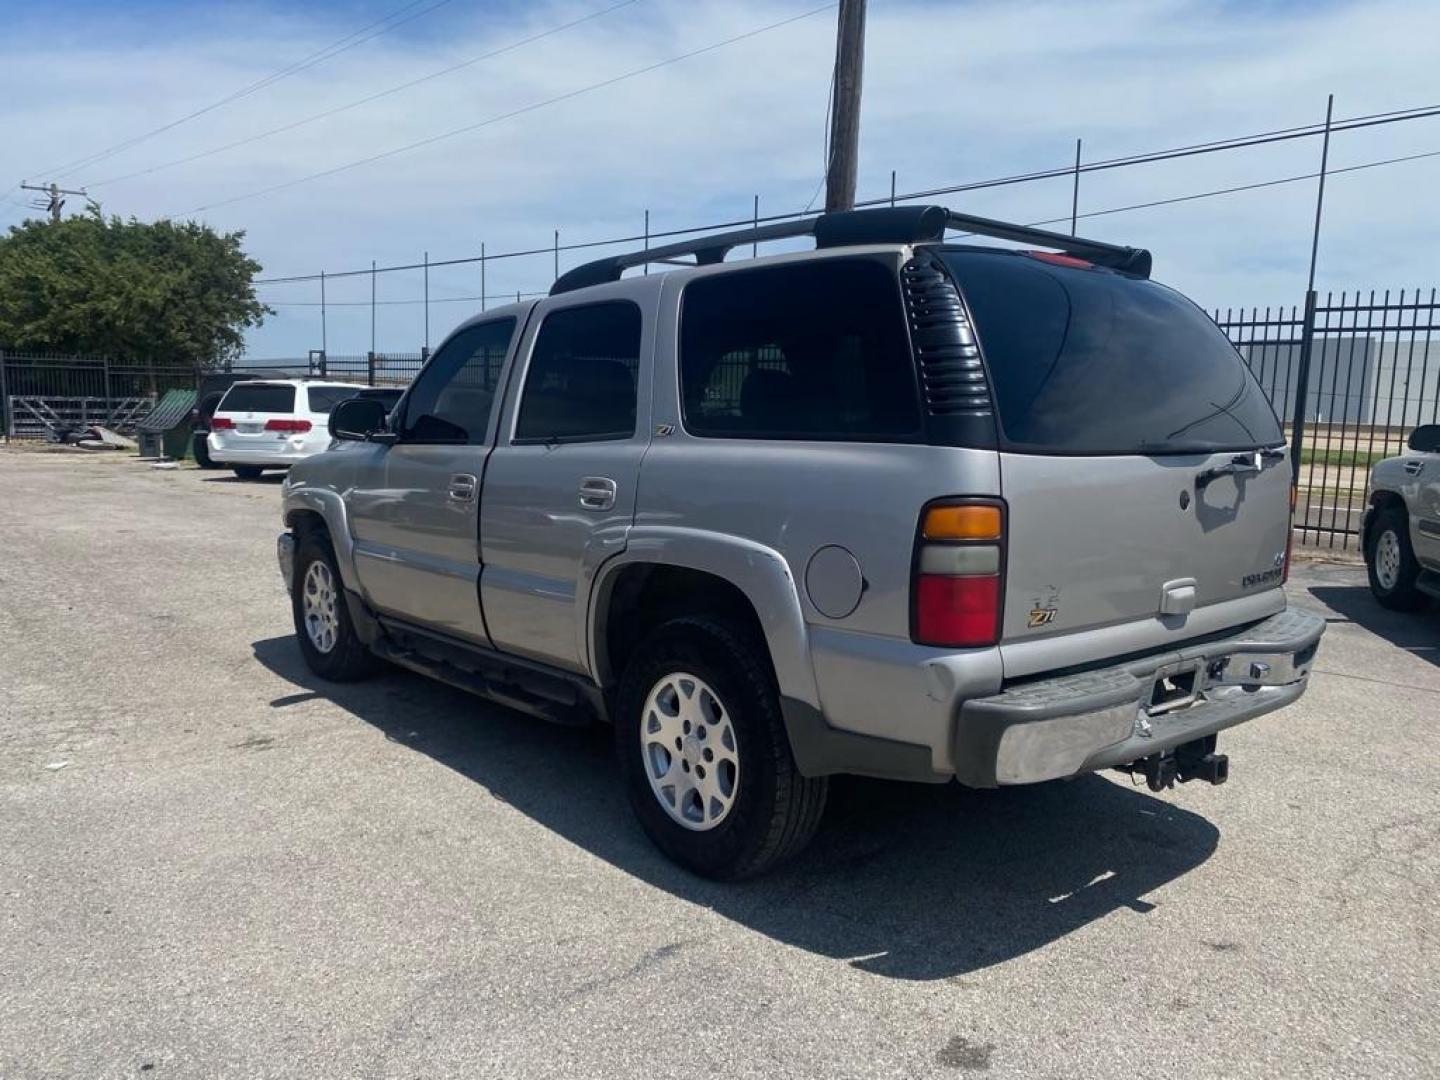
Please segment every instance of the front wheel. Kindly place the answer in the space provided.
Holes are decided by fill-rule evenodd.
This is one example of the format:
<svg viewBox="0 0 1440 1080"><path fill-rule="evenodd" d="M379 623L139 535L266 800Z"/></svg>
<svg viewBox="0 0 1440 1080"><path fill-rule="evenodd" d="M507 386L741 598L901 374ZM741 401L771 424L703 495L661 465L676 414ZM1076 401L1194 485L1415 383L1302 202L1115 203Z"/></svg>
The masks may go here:
<svg viewBox="0 0 1440 1080"><path fill-rule="evenodd" d="M763 873L799 852L815 833L825 804L827 779L801 776L792 756L769 663L762 645L737 627L701 616L668 621L641 643L626 668L619 689L615 722L616 748L631 803L648 837L670 858L701 875L719 879L738 879Z"/></svg>
<svg viewBox="0 0 1440 1080"><path fill-rule="evenodd" d="M1414 586L1422 570L1410 545L1408 516L1404 508L1392 506L1380 511L1367 538L1365 556L1371 592L1381 605L1393 610L1418 612L1429 604L1429 598Z"/></svg>
<svg viewBox="0 0 1440 1080"><path fill-rule="evenodd" d="M308 667L324 679L336 682L356 681L373 674L379 662L357 635L346 604L341 578L329 545L323 537L312 534L301 540L296 554L292 592L292 614L301 652Z"/></svg>

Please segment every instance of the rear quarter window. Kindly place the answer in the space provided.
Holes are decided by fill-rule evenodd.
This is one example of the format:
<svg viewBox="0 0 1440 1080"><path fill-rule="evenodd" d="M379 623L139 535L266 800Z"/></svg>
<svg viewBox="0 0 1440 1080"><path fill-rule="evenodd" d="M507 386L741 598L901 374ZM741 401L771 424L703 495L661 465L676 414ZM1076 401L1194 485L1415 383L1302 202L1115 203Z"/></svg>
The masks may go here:
<svg viewBox="0 0 1440 1080"><path fill-rule="evenodd" d="M917 383L909 348L898 281L892 268L874 259L825 259L792 265L739 271L697 279L686 286L682 299L680 365L683 418L687 432L705 437L847 441L891 440L912 441L920 437L921 421Z"/></svg>
<svg viewBox="0 0 1440 1080"><path fill-rule="evenodd" d="M236 384L229 389L216 412L243 412L288 413L295 411L295 387L283 384Z"/></svg>
<svg viewBox="0 0 1440 1080"><path fill-rule="evenodd" d="M1061 266L1017 253L949 251L943 255L970 309L993 388L1005 447L1014 451L1091 456L1206 452L1280 445L1284 439L1272 408L1240 356L1212 320L1183 295L1160 284L1103 269Z"/></svg>

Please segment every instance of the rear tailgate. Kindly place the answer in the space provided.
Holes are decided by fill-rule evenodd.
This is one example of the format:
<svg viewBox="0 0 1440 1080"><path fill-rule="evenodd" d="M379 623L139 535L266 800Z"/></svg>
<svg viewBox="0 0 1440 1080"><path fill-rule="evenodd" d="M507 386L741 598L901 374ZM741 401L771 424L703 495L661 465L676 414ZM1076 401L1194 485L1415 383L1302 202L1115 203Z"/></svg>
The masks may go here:
<svg viewBox="0 0 1440 1080"><path fill-rule="evenodd" d="M222 447L238 450L261 450L275 448L295 432L268 430L266 426L270 420L295 418L296 388L291 384L252 382L234 384L221 401L212 419L212 432ZM229 421L231 426L223 424L217 426L214 420Z"/></svg>
<svg viewBox="0 0 1440 1080"><path fill-rule="evenodd" d="M969 305L994 390L1001 428L1001 485L1009 510L1002 652L1008 678L1083 663L1225 629L1283 608L1281 584L1289 524L1289 476L1282 433L1269 404L1232 346L1209 318L1181 295L1153 282L1065 259L1005 253L953 252L946 256Z"/></svg>

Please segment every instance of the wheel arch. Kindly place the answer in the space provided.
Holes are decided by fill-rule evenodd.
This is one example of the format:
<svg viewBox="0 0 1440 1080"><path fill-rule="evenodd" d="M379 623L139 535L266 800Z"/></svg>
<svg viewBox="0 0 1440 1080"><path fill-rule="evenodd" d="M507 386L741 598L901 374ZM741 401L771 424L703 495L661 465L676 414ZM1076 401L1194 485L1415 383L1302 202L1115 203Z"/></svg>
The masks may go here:
<svg viewBox="0 0 1440 1080"><path fill-rule="evenodd" d="M819 707L818 693L809 655L808 633L794 578L781 553L743 538L676 528L633 529L625 549L600 567L590 593L585 631L591 669L598 684L607 689L615 686L629 651L652 626L683 614L717 614L750 627L765 642L780 694Z"/></svg>
<svg viewBox="0 0 1440 1080"><path fill-rule="evenodd" d="M343 498L337 492L302 488L287 492L284 501L283 520L286 527L298 533L319 530L327 536L345 587L349 591L359 593L361 589L354 565L353 546Z"/></svg>

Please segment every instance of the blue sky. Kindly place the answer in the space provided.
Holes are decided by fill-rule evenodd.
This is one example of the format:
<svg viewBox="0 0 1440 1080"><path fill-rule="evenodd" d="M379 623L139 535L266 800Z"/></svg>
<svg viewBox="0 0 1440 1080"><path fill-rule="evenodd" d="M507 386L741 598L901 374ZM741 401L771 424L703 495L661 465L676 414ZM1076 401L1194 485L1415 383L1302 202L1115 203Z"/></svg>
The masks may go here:
<svg viewBox="0 0 1440 1080"><path fill-rule="evenodd" d="M243 229L267 276L454 257L548 245L556 227L565 243L639 232L646 207L656 230L748 214L756 193L763 213L801 209L813 196L822 171L825 108L833 49L833 9L551 106L539 103L815 9L822 0L641 0L543 0L524 3L418 0L406 25L62 177L67 186L88 185L108 213L199 217L222 229ZM871 0L860 194L886 194L894 168L902 191L1065 165L1079 136L1090 160L1314 122L1332 91L1341 117L1440 103L1433 42L1440 40L1440 6L1420 3L1210 4L1183 0L1002 3ZM138 135L248 85L401 8L403 0L357 4L26 4L0 1L0 227L27 212L11 185ZM1157 275L1208 305L1299 303L1303 291L1315 187L1309 182L1090 219L1081 231L1154 249ZM1440 175L1439 158L1336 176L1329 190L1318 283L1325 289L1440 285L1440 226L1432 204ZM1081 213L1314 171L1319 142L1307 140L1084 177ZM253 356L300 354L321 344L317 284L264 287L277 314L250 336ZM1440 150L1440 117L1337 136L1331 154L1335 166ZM1070 184L1062 179L947 198L956 209L1029 221L1068 213ZM328 345L334 354L370 347L369 280L329 282ZM182 164L157 169L483 55L592 14L593 18L497 56L325 119ZM432 272L431 342L472 310L480 272L471 266ZM415 350L424 336L421 306L390 303L376 319L379 348ZM488 292L544 290L552 277L549 254L489 266ZM484 120L479 130L256 197L250 194ZM381 300L418 300L420 273L382 276Z"/></svg>

